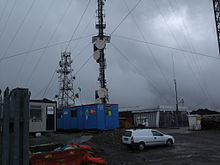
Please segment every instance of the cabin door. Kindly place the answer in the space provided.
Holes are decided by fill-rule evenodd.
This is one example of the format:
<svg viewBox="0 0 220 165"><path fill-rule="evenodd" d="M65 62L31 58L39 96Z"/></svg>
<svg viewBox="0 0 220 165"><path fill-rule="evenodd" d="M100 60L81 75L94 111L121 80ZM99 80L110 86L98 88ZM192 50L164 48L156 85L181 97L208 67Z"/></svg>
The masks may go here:
<svg viewBox="0 0 220 165"><path fill-rule="evenodd" d="M46 130L54 130L55 120L54 122L55 118L54 120L55 112L55 108L52 106L47 106L46 113L47 118L46 121Z"/></svg>

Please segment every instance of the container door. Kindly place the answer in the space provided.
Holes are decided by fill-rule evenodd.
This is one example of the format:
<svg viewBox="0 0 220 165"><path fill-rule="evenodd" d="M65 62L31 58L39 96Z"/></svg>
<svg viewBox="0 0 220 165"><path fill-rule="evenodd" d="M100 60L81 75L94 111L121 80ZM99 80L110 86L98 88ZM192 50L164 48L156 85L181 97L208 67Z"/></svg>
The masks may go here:
<svg viewBox="0 0 220 165"><path fill-rule="evenodd" d="M55 107L53 106L47 106L46 113L47 118L46 121L46 130L54 130L54 125L55 121L54 116L55 118Z"/></svg>
<svg viewBox="0 0 220 165"><path fill-rule="evenodd" d="M77 109L76 107L72 107L70 110L71 119L70 124L71 125L70 129L78 129L78 121L77 118L78 120L77 116L78 116L77 112L78 114Z"/></svg>
<svg viewBox="0 0 220 165"><path fill-rule="evenodd" d="M84 127L86 129L97 129L97 110L95 105L87 105L89 106L84 106L84 116L85 114Z"/></svg>
<svg viewBox="0 0 220 165"><path fill-rule="evenodd" d="M77 129L81 130L84 129L84 121L85 117L83 111L83 106L79 106L81 107L77 107Z"/></svg>
<svg viewBox="0 0 220 165"><path fill-rule="evenodd" d="M57 122L57 129L63 129L63 125L62 116L62 109L57 109L57 114L56 115L57 119L56 124Z"/></svg>
<svg viewBox="0 0 220 165"><path fill-rule="evenodd" d="M71 129L71 115L70 108L64 108L63 111L63 129L66 130Z"/></svg>

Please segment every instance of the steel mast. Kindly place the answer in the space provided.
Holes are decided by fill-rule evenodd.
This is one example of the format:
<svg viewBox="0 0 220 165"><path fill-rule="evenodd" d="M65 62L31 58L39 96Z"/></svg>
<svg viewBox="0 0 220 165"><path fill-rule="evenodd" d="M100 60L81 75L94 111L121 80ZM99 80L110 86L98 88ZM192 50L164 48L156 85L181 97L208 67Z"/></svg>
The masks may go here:
<svg viewBox="0 0 220 165"><path fill-rule="evenodd" d="M103 8L104 4L103 0L97 0L98 4L98 8L97 13L98 22L96 25L96 29L98 29L98 34L97 36L93 36L92 41L94 45L94 58L99 65L99 75L98 80L100 83L100 89L96 91L96 103L107 103L108 99L108 90L106 86L105 70L106 68L106 60L104 55L104 51L106 44L110 42L110 36L105 36L104 34L104 30L106 27L106 25L103 20L104 20Z"/></svg>
<svg viewBox="0 0 220 165"><path fill-rule="evenodd" d="M217 37L219 52L220 55L220 0L213 0L213 4L215 19L216 27Z"/></svg>

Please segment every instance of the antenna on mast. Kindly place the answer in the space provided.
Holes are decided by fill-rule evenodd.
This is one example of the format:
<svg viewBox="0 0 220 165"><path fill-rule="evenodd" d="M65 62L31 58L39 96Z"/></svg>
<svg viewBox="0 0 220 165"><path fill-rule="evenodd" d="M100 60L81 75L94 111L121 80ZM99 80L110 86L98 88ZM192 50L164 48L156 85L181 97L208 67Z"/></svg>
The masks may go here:
<svg viewBox="0 0 220 165"><path fill-rule="evenodd" d="M104 0L97 0L98 4L98 8L97 13L98 22L96 25L96 29L98 29L98 35L92 37L92 41L94 48L94 58L99 65L99 75L98 80L100 83L100 89L94 92L96 93L95 95L96 103L102 103L106 104L109 99L108 94L108 90L106 86L105 72L106 66L106 60L104 55L104 51L106 44L106 43L110 43L110 36L108 36L104 35L104 30L106 27L106 25L103 20L105 16L103 13Z"/></svg>

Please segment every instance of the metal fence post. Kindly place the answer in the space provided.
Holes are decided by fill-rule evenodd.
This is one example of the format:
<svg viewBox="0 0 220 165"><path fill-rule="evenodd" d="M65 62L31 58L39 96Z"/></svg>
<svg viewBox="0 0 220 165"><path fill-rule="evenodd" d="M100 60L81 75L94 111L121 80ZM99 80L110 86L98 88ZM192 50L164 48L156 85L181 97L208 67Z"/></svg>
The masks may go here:
<svg viewBox="0 0 220 165"><path fill-rule="evenodd" d="M30 95L28 89L22 89L18 88L14 89L9 94L9 90L8 87L5 91L4 95L3 112L3 126L2 149L2 165L29 165L29 101Z"/></svg>
<svg viewBox="0 0 220 165"><path fill-rule="evenodd" d="M7 88L4 93L4 97L3 112L3 122L2 139L2 165L8 165L9 163L9 100L10 102L9 93L9 89Z"/></svg>
<svg viewBox="0 0 220 165"><path fill-rule="evenodd" d="M24 108L23 117L24 121L23 126L23 130L25 134L24 133L23 140L23 165L29 165L29 111L30 113L29 108L30 93L27 89L23 95L24 95L23 99L24 97L24 103L23 110Z"/></svg>

